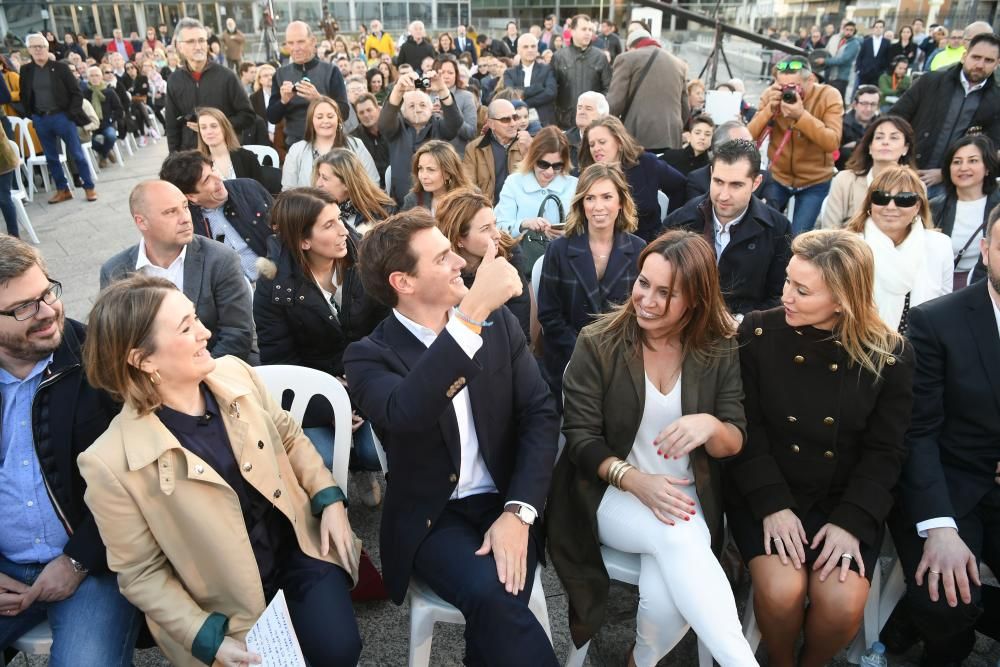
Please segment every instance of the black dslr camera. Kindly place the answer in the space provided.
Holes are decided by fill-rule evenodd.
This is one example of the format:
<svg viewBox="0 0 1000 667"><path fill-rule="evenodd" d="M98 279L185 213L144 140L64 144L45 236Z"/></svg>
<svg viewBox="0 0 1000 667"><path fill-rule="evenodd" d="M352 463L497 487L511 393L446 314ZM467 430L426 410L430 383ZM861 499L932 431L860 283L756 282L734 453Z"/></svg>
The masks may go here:
<svg viewBox="0 0 1000 667"><path fill-rule="evenodd" d="M419 90L430 89L431 87L431 80L428 76L424 76L419 78L415 79L414 84L415 88Z"/></svg>
<svg viewBox="0 0 1000 667"><path fill-rule="evenodd" d="M782 86L781 91L781 101L788 104L795 104L801 96L801 89L799 85L795 84L787 84Z"/></svg>

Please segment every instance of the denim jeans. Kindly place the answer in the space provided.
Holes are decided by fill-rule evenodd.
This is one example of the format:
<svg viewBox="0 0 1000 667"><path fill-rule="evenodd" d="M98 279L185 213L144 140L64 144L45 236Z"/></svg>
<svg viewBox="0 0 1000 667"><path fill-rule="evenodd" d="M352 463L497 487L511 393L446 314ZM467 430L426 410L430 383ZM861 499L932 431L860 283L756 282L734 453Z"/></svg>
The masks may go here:
<svg viewBox="0 0 1000 667"><path fill-rule="evenodd" d="M61 154L60 139L65 143L69 155L77 165L84 189L94 189L94 182L80 143L77 127L66 113L59 112L47 116L33 115L32 120L39 139L42 145L48 168L58 190L69 190L69 184L59 159Z"/></svg>
<svg viewBox="0 0 1000 667"><path fill-rule="evenodd" d="M763 195L769 205L784 213L790 198L795 196L795 203L793 217L791 224L793 237L813 229L820 212L822 203L829 193L831 184L829 180L818 184L802 188L793 188L779 183L776 179L772 178L766 187Z"/></svg>
<svg viewBox="0 0 1000 667"><path fill-rule="evenodd" d="M370 422L366 421L353 435L353 444L356 464L363 470L376 472L382 469L374 446L374 435L371 428ZM321 426L302 429L304 433L311 440L323 459L325 465L328 469L332 467L334 444L334 432L332 427ZM345 483L341 480L336 480L340 483Z"/></svg>
<svg viewBox="0 0 1000 667"><path fill-rule="evenodd" d="M109 154L113 149L117 138L117 132L113 126L110 125L92 133L92 146L101 158L107 158Z"/></svg>
<svg viewBox="0 0 1000 667"><path fill-rule="evenodd" d="M48 664L54 667L74 667L82 665L100 665L104 667L129 667L132 663L134 647L143 616L119 592L116 576L111 572L86 576L72 596L57 602L37 602L16 617L0 617L0 652L22 635L44 620L48 620L52 628L53 642ZM16 564L0 556L0 572L26 584L33 584L44 568L45 564Z"/></svg>
<svg viewBox="0 0 1000 667"><path fill-rule="evenodd" d="M6 224L7 234L15 237L19 236L16 209L12 199L11 190L14 184L14 170L0 175L0 212ZM4 139L2 131L0 131L0 140Z"/></svg>

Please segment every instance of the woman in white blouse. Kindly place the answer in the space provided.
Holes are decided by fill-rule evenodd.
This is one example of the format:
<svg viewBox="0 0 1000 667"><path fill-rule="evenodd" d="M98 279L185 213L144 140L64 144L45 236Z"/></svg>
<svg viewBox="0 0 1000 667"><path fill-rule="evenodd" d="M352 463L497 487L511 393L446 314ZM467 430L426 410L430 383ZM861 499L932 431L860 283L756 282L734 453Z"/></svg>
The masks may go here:
<svg viewBox="0 0 1000 667"><path fill-rule="evenodd" d="M344 129L337 103L329 97L322 96L313 100L307 109L304 139L291 145L285 158L282 173L282 190L312 186L315 160L335 148L345 148L351 150L360 160L370 178L377 183L379 176L374 161L360 139L347 135Z"/></svg>
<svg viewBox="0 0 1000 667"><path fill-rule="evenodd" d="M903 334L907 332L909 309L952 291L952 255L950 238L933 228L929 205L923 185L915 171L905 167L890 167L872 181L860 210L847 225L848 230L861 234L873 253L875 262L875 301L882 319L887 325Z"/></svg>
<svg viewBox="0 0 1000 667"><path fill-rule="evenodd" d="M907 121L895 116L880 116L871 122L843 170L833 178L829 194L825 200L816 227L820 229L842 229L862 209L861 205L874 178L888 168L895 166L906 166L917 170L913 147L915 142L913 129Z"/></svg>

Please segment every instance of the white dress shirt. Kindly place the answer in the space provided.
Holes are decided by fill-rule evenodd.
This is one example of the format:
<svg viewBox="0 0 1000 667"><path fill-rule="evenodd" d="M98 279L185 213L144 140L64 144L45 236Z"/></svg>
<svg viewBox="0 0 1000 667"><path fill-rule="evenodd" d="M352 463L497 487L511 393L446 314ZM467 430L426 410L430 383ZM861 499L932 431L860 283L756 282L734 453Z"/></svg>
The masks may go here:
<svg viewBox="0 0 1000 667"><path fill-rule="evenodd" d="M724 251L731 239L732 228L741 222L747 212L749 207L741 211L739 215L728 223L722 223L718 218L713 207L712 211L714 227L715 245L717 264L718 264Z"/></svg>
<svg viewBox="0 0 1000 667"><path fill-rule="evenodd" d="M947 527L958 530L957 524L953 517L937 517L916 523L916 528L919 536L925 538L930 529ZM992 295L988 290L988 295L994 310L997 328L997 333L1000 337L1000 307L992 297Z"/></svg>
<svg viewBox="0 0 1000 667"><path fill-rule="evenodd" d="M530 86L531 78L533 70L533 63L530 65L522 65L522 67L524 74L523 88L526 89Z"/></svg>
<svg viewBox="0 0 1000 667"><path fill-rule="evenodd" d="M185 245L179 254L168 267L164 268L157 266L150 261L146 253L144 241L141 237L138 248L138 255L135 270L149 276L164 278L172 282L182 293L184 289L184 263L186 255L187 245Z"/></svg>
<svg viewBox="0 0 1000 667"><path fill-rule="evenodd" d="M454 500L474 495L499 492L481 454L468 387L464 386L452 399L460 439L461 459L457 486L450 498ZM483 339L450 313L449 320L445 328L467 355L472 359L483 344ZM407 318L394 308L393 313L397 320L423 344L429 348L439 336L436 332ZM504 504L519 504L531 510L537 515L537 510L529 504L511 499Z"/></svg>
<svg viewBox="0 0 1000 667"><path fill-rule="evenodd" d="M877 56L883 39L881 36L877 37L873 35L872 38L873 51L873 55Z"/></svg>
<svg viewBox="0 0 1000 667"><path fill-rule="evenodd" d="M976 84L969 82L963 70L960 74L960 81L967 97L971 93L983 88L986 84L989 77Z"/></svg>

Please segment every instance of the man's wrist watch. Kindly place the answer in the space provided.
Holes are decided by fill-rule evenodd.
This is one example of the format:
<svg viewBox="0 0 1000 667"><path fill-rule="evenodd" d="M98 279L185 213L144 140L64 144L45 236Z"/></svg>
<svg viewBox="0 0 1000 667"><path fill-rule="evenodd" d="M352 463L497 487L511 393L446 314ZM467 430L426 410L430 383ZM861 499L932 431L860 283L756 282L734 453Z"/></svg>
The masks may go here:
<svg viewBox="0 0 1000 667"><path fill-rule="evenodd" d="M515 503L511 503L505 506L504 511L514 514L524 525L532 526L536 518L536 514L534 510L523 505Z"/></svg>
<svg viewBox="0 0 1000 667"><path fill-rule="evenodd" d="M90 571L82 563L71 557L67 556L69 560L74 571L78 574L86 574Z"/></svg>

